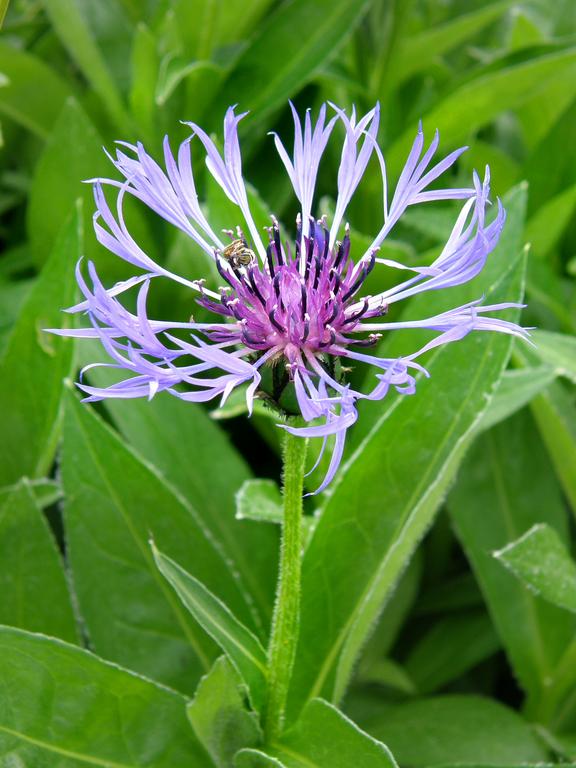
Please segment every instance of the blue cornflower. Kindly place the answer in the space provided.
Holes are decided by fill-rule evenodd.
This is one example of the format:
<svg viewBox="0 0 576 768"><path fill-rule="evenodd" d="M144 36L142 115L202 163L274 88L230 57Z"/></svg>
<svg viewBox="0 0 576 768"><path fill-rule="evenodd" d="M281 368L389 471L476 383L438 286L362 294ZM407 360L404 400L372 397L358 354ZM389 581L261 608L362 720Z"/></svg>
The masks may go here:
<svg viewBox="0 0 576 768"><path fill-rule="evenodd" d="M358 399L381 400L391 387L403 394L415 393L415 371L426 372L416 360L427 350L462 338L473 330L497 331L522 337L527 334L519 325L486 314L519 305L508 303L483 306L479 300L422 320L390 323L382 319L392 304L421 292L463 284L478 275L498 241L506 216L499 200L494 220L487 224L485 214L489 193L488 169L483 183L475 173L470 188L428 189L458 159L465 147L432 164L439 141L438 133L425 151L423 131L419 130L390 202L384 157L376 141L380 114L378 105L359 120L336 107L329 122L324 104L314 125L307 110L303 126L293 105L294 147L291 156L277 135L273 138L300 205L294 242L284 241L275 217L263 241L251 214L243 176L237 123L246 116L229 107L225 117L223 155L200 127L191 122L192 134L173 155L167 137L164 142L164 169L149 156L142 145L121 144L112 162L125 180L93 179L96 208L93 225L100 244L144 272L107 290L90 262L86 281L79 263L76 275L85 300L68 311L88 314L92 327L59 332L69 336L99 338L113 363L95 363L127 371L127 378L104 389L79 383L88 399L150 397L163 390L183 400L202 402L221 396L222 403L239 385L245 385L249 412L260 389L264 366L274 367L292 383L299 412L310 426L278 425L301 437L335 437L329 468L318 492L332 480L342 457L346 431L356 420ZM219 291L210 290L200 281L188 280L159 265L140 248L129 232L123 216L124 195L131 194L187 235L214 260L223 284ZM463 206L444 249L430 266L410 267L378 256L379 247L409 206L430 201L463 199ZM383 224L367 251L352 261L348 224L339 240L346 210L372 156L379 162L383 183ZM192 168L190 142L195 136L204 146L208 171L241 213L244 228L224 231L225 240L213 230L200 207ZM153 278L165 277L191 289L198 303L215 314L214 322L204 323L149 319L146 298ZM335 212L331 222L312 217L316 180L320 162L336 122L344 126ZM433 340L405 357L385 358L359 351L376 343L382 332L402 328L422 328L437 332ZM334 358L368 363L378 370L372 390L359 392L335 373ZM413 273L394 287L376 295L361 295L365 279L377 264ZM139 285L135 314L119 301L124 293ZM118 188L116 212L111 211L103 191L103 184Z"/></svg>

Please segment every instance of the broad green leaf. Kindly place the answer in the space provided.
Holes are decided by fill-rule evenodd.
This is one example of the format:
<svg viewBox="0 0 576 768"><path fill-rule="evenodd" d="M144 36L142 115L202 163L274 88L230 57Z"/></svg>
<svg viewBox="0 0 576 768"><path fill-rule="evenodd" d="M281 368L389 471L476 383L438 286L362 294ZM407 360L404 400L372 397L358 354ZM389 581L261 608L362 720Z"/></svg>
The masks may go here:
<svg viewBox="0 0 576 768"><path fill-rule="evenodd" d="M60 484L55 480L43 478L35 480L26 479L26 485L33 497L35 502L41 509L50 506L58 501L62 498L62 490ZM0 489L0 504L4 502L12 493L18 490L19 484L11 486L6 486Z"/></svg>
<svg viewBox="0 0 576 768"><path fill-rule="evenodd" d="M190 58L199 59L208 58L213 50L223 45L241 41L250 34L250 30L256 29L259 20L273 0L251 0L250 4L241 0L229 0L224 4L208 0L175 0L172 4L179 32L183 42L183 46Z"/></svg>
<svg viewBox="0 0 576 768"><path fill-rule="evenodd" d="M512 763L510 762L506 765L499 763L497 768L553 768L559 764L557 763L544 762L532 763ZM494 768L494 763L484 763L466 762L466 768ZM462 763L456 764L442 764L442 768L462 768ZM572 764L564 764L568 767L572 768ZM559 744L556 740L555 747L558 748ZM440 768L440 766L436 766L436 768Z"/></svg>
<svg viewBox="0 0 576 768"><path fill-rule="evenodd" d="M2 596L0 603L0 623L61 638L70 642L77 642L78 638L75 620L62 561L52 534L41 510L37 504L29 481L22 481L3 500L0 510L0 592Z"/></svg>
<svg viewBox="0 0 576 768"><path fill-rule="evenodd" d="M571 336L564 334L541 330L537 330L532 333L534 343L536 346L535 353L541 360L549 365L554 367L558 375L569 378L572 382L576 383L576 337Z"/></svg>
<svg viewBox="0 0 576 768"><path fill-rule="evenodd" d="M42 0L48 15L57 34L75 62L104 104L117 128L125 132L130 132L130 120L115 83L108 68L104 53L100 50L97 41L82 15L80 2L66 0Z"/></svg>
<svg viewBox="0 0 576 768"><path fill-rule="evenodd" d="M0 417L2 421L3 438L0 442L0 486L14 484L24 475L35 478L46 476L51 465L59 433L61 404L62 380L71 373L73 346L71 342L48 333L43 329L66 326L67 322L60 309L73 303L76 290L72 265L80 256L82 249L82 235L79 206L61 230L51 256L25 302L0 363Z"/></svg>
<svg viewBox="0 0 576 768"><path fill-rule="evenodd" d="M59 230L60 225L76 199L82 198L84 202L84 222L87 235L83 254L92 259L96 253L100 254L98 261L100 270L103 263L111 277L119 279L126 276L125 267L119 258L102 250L92 234L93 193L89 185L82 183L85 179L109 175L110 164L102 149L102 140L91 122L77 102L69 98L61 112L34 172L27 211L27 225L33 257L37 264L43 264ZM69 254L68 271L73 276L75 264L78 258L78 254Z"/></svg>
<svg viewBox="0 0 576 768"><path fill-rule="evenodd" d="M235 494L250 475L250 470L242 458L234 449L226 435L199 405L184 402L165 393L161 393L150 402L143 400L108 400L106 406L119 428L143 458L152 463L172 486L196 509L203 525L217 541L225 557L238 573L244 589L251 597L257 630L262 633L271 618L277 569L278 535L272 526L263 526L248 520L241 522L235 519ZM99 386L107 384L105 370L92 371L92 376ZM94 359L103 359L102 352Z"/></svg>
<svg viewBox="0 0 576 768"><path fill-rule="evenodd" d="M221 657L216 662L208 674L202 680L196 692L194 699L187 707L188 716L198 739L210 755L218 768L233 768L233 758L237 751L243 748L257 746L262 740L262 734L256 714L247 710L246 689L237 673L231 664L225 657Z"/></svg>
<svg viewBox="0 0 576 768"><path fill-rule="evenodd" d="M402 37L394 62L393 70L391 75L396 85L419 72L425 72L434 62L436 58L456 47L467 39L472 37L494 21L501 17L507 9L513 3L509 0L502 2L485 3L483 7L466 14L459 15L447 22L428 28L416 35L406 35Z"/></svg>
<svg viewBox="0 0 576 768"><path fill-rule="evenodd" d="M315 699L309 702L297 724L276 743L266 750L267 754L278 759L285 768L349 768L355 764L365 768L396 768L396 764L392 755L385 745L364 732L341 712L323 699ZM250 762L237 759L238 768L258 766L258 762Z"/></svg>
<svg viewBox="0 0 576 768"><path fill-rule="evenodd" d="M476 135L474 141L470 143L469 149L462 155L458 168L463 178L470 178L475 170L489 165L494 186L494 194L499 194L504 190L508 190L520 181L525 175L520 162L498 145L481 139Z"/></svg>
<svg viewBox="0 0 576 768"><path fill-rule="evenodd" d="M421 597L419 593L422 574L422 559L417 551L395 586L394 591L384 608L376 626L363 651L361 667L369 669L371 665L381 661L383 657L390 652L417 598L419 605Z"/></svg>
<svg viewBox="0 0 576 768"><path fill-rule="evenodd" d="M198 622L223 650L239 673L249 689L252 702L257 709L261 709L264 699L266 684L266 653L256 636L231 612L227 605L220 600L199 581L188 573L175 562L161 553L152 544L154 557L159 570L174 589L185 606Z"/></svg>
<svg viewBox="0 0 576 768"><path fill-rule="evenodd" d="M550 82L544 90L535 90L533 96L524 101L514 114L521 130L523 142L528 152L538 151L542 141L546 142L549 135L562 122L564 113L574 105L574 94L566 86L569 80L565 74ZM559 178L552 178L548 187L551 193L548 198L535 188L532 197L536 198L530 205L532 211L536 211L541 205L547 203L548 199L552 200L556 192L564 187ZM530 179L534 187L538 182L537 178L531 173L533 166L531 162L524 159L525 177ZM552 231L557 225L555 221L552 225ZM541 169L546 173L548 169Z"/></svg>
<svg viewBox="0 0 576 768"><path fill-rule="evenodd" d="M409 695L413 695L417 693L417 687L403 666L389 658L382 658L369 665L361 665L358 672L358 681L361 683L377 684L400 692Z"/></svg>
<svg viewBox="0 0 576 768"><path fill-rule="evenodd" d="M401 765L430 766L452 763L459 764L485 764L499 765L527 763L538 763L546 759L547 754L525 721L512 710L495 701L475 696L452 695L409 702L393 708L387 707L378 719L365 724L369 732L387 744Z"/></svg>
<svg viewBox="0 0 576 768"><path fill-rule="evenodd" d="M547 603L531 593L524 587L493 558L491 553L522 535L536 523L545 521L559 532L565 541L567 534L567 520L561 494L536 431L528 414L520 413L481 436L471 451L449 498L449 507L456 531L482 590L495 626L519 683L528 695L531 706L539 707L543 701L543 692L549 689L559 660L574 631L575 623L570 614Z"/></svg>
<svg viewBox="0 0 576 768"><path fill-rule="evenodd" d="M439 130L444 147L464 142L471 132L489 123L504 109L512 110L537 91L559 78L566 79L566 83L572 82L576 72L576 51L572 48L561 52L547 53L510 66L483 74L462 85L437 104L424 118L424 124L428 131ZM401 168L416 131L416 126L412 126L392 146L387 155L387 163L392 173L397 173Z"/></svg>
<svg viewBox="0 0 576 768"><path fill-rule="evenodd" d="M217 231L224 229L234 229L238 225L244 226L242 214L239 209L224 193L211 175L207 180L206 191L206 204L208 209L211 226ZM271 225L271 213L267 204L260 196L257 191L252 185L247 184L247 192L250 209L259 232Z"/></svg>
<svg viewBox="0 0 576 768"><path fill-rule="evenodd" d="M535 215L529 220L526 230L526 239L530 244L535 255L538 259L547 256L557 244L566 228L572 220L574 211L576 207L576 184L556 196L539 208Z"/></svg>
<svg viewBox="0 0 576 768"><path fill-rule="evenodd" d="M259 750L247 748L238 752L234 764L235 768L287 768L287 766L279 760Z"/></svg>
<svg viewBox="0 0 576 768"><path fill-rule="evenodd" d="M265 522L282 523L283 517L282 495L276 482L272 480L251 479L244 482L236 495L236 520L248 519Z"/></svg>
<svg viewBox="0 0 576 768"><path fill-rule="evenodd" d="M32 131L43 139L47 138L70 92L68 85L48 66L40 59L4 41L0 41L0 71L7 81L0 89L0 112Z"/></svg>
<svg viewBox="0 0 576 768"><path fill-rule="evenodd" d="M538 216L537 212L556 198L558 194L568 190L573 186L576 169L576 159L566 149L572 142L574 121L576 117L576 101L573 94L566 87L566 75L559 75L555 82L551 81L543 92L542 99L535 103L532 113L527 115L527 142L532 134L532 126L544 115L545 130L536 133L537 143L528 145L530 153L523 163L524 173L531 182L531 189L529 205L530 217ZM546 95L554 91L560 99L561 107L559 111L554 109L551 118L547 115ZM550 224L550 229L553 234L561 222L560 218ZM556 209L556 215L560 214L561 210Z"/></svg>
<svg viewBox="0 0 576 768"><path fill-rule="evenodd" d="M504 420L522 408L551 383L557 375L557 371L547 365L532 368L509 370L504 373L496 390L493 397L484 413L478 426L478 430L485 430Z"/></svg>
<svg viewBox="0 0 576 768"><path fill-rule="evenodd" d="M531 309L535 314L538 325L545 327L552 322L554 326L570 332L576 332L576 319L575 314L571 309L569 301L570 295L570 285L559 276L549 261L540 259L531 259L528 271L526 284L527 301Z"/></svg>
<svg viewBox="0 0 576 768"><path fill-rule="evenodd" d="M21 311L22 306L27 298L34 283L34 279L9 282L0 282L0 331L6 341ZM0 360L2 356L5 348L5 343L0 346Z"/></svg>
<svg viewBox="0 0 576 768"><path fill-rule="evenodd" d="M531 403L531 408L543 439L553 463L556 472L574 514L576 515L576 408L572 398L560 382L553 382L544 393L535 398Z"/></svg>
<svg viewBox="0 0 576 768"><path fill-rule="evenodd" d="M260 120L285 104L286 100L306 84L324 62L331 58L362 17L368 5L366 1L342 0L336 3L331 0L315 0L314 4L306 0L294 0L277 8L258 29L255 36L241 55L217 99L215 114L221 115L229 104L240 103L243 109L250 109ZM306 34L298 34L298 30L306 30Z"/></svg>
<svg viewBox="0 0 576 768"><path fill-rule="evenodd" d="M105 768L174 768L178 766L210 767L210 761L194 737L185 716L185 699L180 695L100 659L88 652L55 639L2 626L0 630L0 754L3 766L7 768L26 766L37 768L85 768L90 765Z"/></svg>
<svg viewBox="0 0 576 768"><path fill-rule="evenodd" d="M184 106L182 108L189 119L204 123L208 122L212 115L212 103L226 76L227 70L221 65L217 65L212 62L199 62L200 66L192 68L182 80L183 102Z"/></svg>
<svg viewBox="0 0 576 768"><path fill-rule="evenodd" d="M465 613L448 617L436 622L430 631L426 633L412 649L405 662L406 671L419 692L426 694L436 691L463 674L498 651L500 643L489 618L483 613Z"/></svg>
<svg viewBox="0 0 576 768"><path fill-rule="evenodd" d="M76 3L85 28L96 43L106 67L114 83L115 87L122 95L128 91L130 80L130 57L126 54L131 48L137 22L125 5L129 0L83 0ZM143 20L154 21L154 5L158 6L157 0L144 0L140 3L144 8ZM162 10L157 7L157 11Z"/></svg>
<svg viewBox="0 0 576 768"><path fill-rule="evenodd" d="M178 28L178 32L189 60L201 60L210 58L214 45L221 18L227 15L225 7L210 0L196 0L192 3L186 0L176 0L172 4L174 15L174 21Z"/></svg>
<svg viewBox="0 0 576 768"><path fill-rule="evenodd" d="M509 46L511 50L517 50L539 44L543 43L545 39L544 30L540 29L535 20L532 20L523 8L516 6L513 11L512 20L513 25L509 35Z"/></svg>
<svg viewBox="0 0 576 768"><path fill-rule="evenodd" d="M431 375L414 397L393 397L382 405L371 431L339 473L303 560L302 630L295 668L292 707L293 716L304 699L322 694L338 701L343 693L358 653L371 631L385 601L429 525L454 475L479 419L508 359L510 340L499 335L474 334L464 342L440 348L424 362ZM493 254L480 280L472 286L452 290L449 296L426 295L411 305L422 316L459 304L484 294L487 302L518 301L522 297L523 265L520 243L526 190L520 188L509 199L509 222L497 251ZM402 343L410 342L411 335L395 334L392 355L398 355ZM398 440L397 436L415 434L416 440ZM360 418L369 418L364 408Z"/></svg>
<svg viewBox="0 0 576 768"><path fill-rule="evenodd" d="M72 394L67 395L62 464L62 477L66 495L65 516L68 553L80 608L94 649L101 655L185 692L192 693L201 674L209 669L216 655L216 648L200 626L188 615L157 570L147 541L152 536L165 551L174 556L247 621L251 620L250 609L228 564L192 506L166 484L162 476L122 442L118 436Z"/></svg>
<svg viewBox="0 0 576 768"><path fill-rule="evenodd" d="M213 98L223 77L224 72L222 68L210 61L189 61L186 57L184 60L176 59L167 59L160 68L157 86L155 90L155 101L158 107L163 107L180 85L185 82L190 90L190 103L195 107L191 114L186 112L188 119L199 119L202 115L203 109ZM194 105L194 95L195 91L199 102Z"/></svg>
<svg viewBox="0 0 576 768"><path fill-rule="evenodd" d="M156 122L156 106L154 96L158 74L158 57L156 47L156 40L152 32L144 24L139 23L136 28L132 44L131 65L132 76L129 97L131 111L139 130L147 141L151 141L154 136L154 130Z"/></svg>
<svg viewBox="0 0 576 768"><path fill-rule="evenodd" d="M545 524L538 524L518 539L497 552L493 555L523 582L536 593L553 604L576 613L576 565L570 556L564 543L553 528Z"/></svg>
<svg viewBox="0 0 576 768"><path fill-rule="evenodd" d="M0 279L4 285L4 281L18 280L22 272L33 269L34 264L30 254L29 249L26 243L22 243L11 248L5 250L0 261ZM27 282L25 279L18 282Z"/></svg>

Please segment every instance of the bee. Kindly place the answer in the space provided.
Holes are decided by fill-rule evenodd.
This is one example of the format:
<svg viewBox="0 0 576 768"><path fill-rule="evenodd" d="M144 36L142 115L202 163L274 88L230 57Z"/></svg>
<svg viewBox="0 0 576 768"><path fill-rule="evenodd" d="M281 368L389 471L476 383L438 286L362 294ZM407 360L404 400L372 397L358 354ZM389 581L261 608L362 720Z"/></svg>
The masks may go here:
<svg viewBox="0 0 576 768"><path fill-rule="evenodd" d="M232 267L249 266L256 258L255 253L247 247L244 241L240 239L235 239L228 245L224 249L222 253L222 257L231 264Z"/></svg>

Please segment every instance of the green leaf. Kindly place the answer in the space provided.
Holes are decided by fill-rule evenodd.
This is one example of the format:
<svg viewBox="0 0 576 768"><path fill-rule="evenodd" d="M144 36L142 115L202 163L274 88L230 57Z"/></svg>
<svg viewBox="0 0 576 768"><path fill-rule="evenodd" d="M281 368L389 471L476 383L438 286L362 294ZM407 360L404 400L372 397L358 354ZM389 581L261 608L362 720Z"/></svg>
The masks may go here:
<svg viewBox="0 0 576 768"><path fill-rule="evenodd" d="M571 336L564 334L541 330L535 330L532 335L534 343L536 346L535 352L542 361L553 367L558 375L568 378L576 384L576 337Z"/></svg>
<svg viewBox="0 0 576 768"><path fill-rule="evenodd" d="M549 261L540 259L531 259L529 264L526 289L528 303L533 311L546 319L538 322L542 325L553 323L555 327L559 326L572 332L576 331L576 320L569 303L569 286L557 273Z"/></svg>
<svg viewBox="0 0 576 768"><path fill-rule="evenodd" d="M512 21L513 25L509 35L509 46L511 50L517 50L539 44L543 43L545 39L544 31L540 29L538 24L527 14L525 9L519 7L515 7L513 13Z"/></svg>
<svg viewBox="0 0 576 768"><path fill-rule="evenodd" d="M470 669L496 653L500 647L500 642L486 613L466 613L448 617L436 622L430 631L424 635L411 651L405 663L406 671L418 690L425 694L434 692L461 676Z"/></svg>
<svg viewBox="0 0 576 768"><path fill-rule="evenodd" d="M176 0L172 4L179 33L185 50L190 58L197 59L208 58L214 48L241 41L250 34L250 30L257 28L258 22L273 0L253 0L249 3L239 0L227 0L225 6L210 0L196 0L192 3L187 0Z"/></svg>
<svg viewBox="0 0 576 768"><path fill-rule="evenodd" d="M523 121L527 129L524 133L529 155L524 159L523 172L531 182L530 209L532 219L542 207L548 205L561 193L574 185L574 175L576 171L576 159L565 150L572 138L574 121L576 117L576 101L566 88L568 69L565 74L550 82L538 99L533 99L534 103ZM555 233L562 220L559 217L558 221L550 222L550 232ZM556 209L556 214L561 214L562 207ZM547 102L551 95L552 103Z"/></svg>
<svg viewBox="0 0 576 768"><path fill-rule="evenodd" d="M206 203L209 213L210 222L215 231L233 228L242 222L242 215L238 207L226 195L210 174L206 186ZM271 223L271 212L267 204L260 196L257 190L251 185L247 183L247 193L250 209L257 227L261 232L264 227L269 227Z"/></svg>
<svg viewBox="0 0 576 768"><path fill-rule="evenodd" d="M355 764L365 768L396 768L396 764L392 755L386 746L363 731L340 711L324 700L314 699L308 703L298 723L281 738L280 742L265 750L270 756L279 759L285 768L349 768ZM258 766L258 762L251 762L237 759L237 767Z"/></svg>
<svg viewBox="0 0 576 768"><path fill-rule="evenodd" d="M529 220L526 230L526 239L530 243L536 258L542 258L546 256L556 247L566 228L572 220L576 204L576 185L573 185L555 196L545 204L541 206L533 217Z"/></svg>
<svg viewBox="0 0 576 768"><path fill-rule="evenodd" d="M88 765L103 768L174 768L178 766L210 767L210 761L194 737L185 717L185 699L180 695L106 662L83 650L54 639L2 626L0 630L0 683L2 690L0 705L0 755L5 766L34 766L38 768L83 768Z"/></svg>
<svg viewBox="0 0 576 768"><path fill-rule="evenodd" d="M335 3L330 0L316 0L312 4L306 0L294 0L279 7L258 28L256 34L238 60L229 78L225 83L214 107L215 114L220 116L229 104L240 103L243 109L250 109L260 121L277 109L285 105L286 100L306 84L324 62L331 58L365 13L368 3L364 0L341 0ZM306 34L298 34L297 30L306 30Z"/></svg>
<svg viewBox="0 0 576 768"><path fill-rule="evenodd" d="M557 763L544 762L532 763L509 763L506 766L501 763L498 764L498 768L553 768L559 764ZM494 768L494 763L484 763L466 762L466 768ZM441 768L462 768L462 763L454 764L444 764L443 762ZM559 746L557 742L555 746ZM568 767L569 764L564 764ZM440 768L440 765L435 767Z"/></svg>
<svg viewBox="0 0 576 768"><path fill-rule="evenodd" d="M260 750L247 748L242 750L237 753L235 761L235 768L287 768L286 765L276 758L266 754Z"/></svg>
<svg viewBox="0 0 576 768"><path fill-rule="evenodd" d="M431 375L413 398L391 397L381 406L377 420L364 411L361 415L373 429L342 468L307 549L303 564L302 629L294 676L293 715L303 699L322 693L336 701L341 697L358 654L393 587L430 523L457 469L480 416L509 356L510 340L497 335L474 334L464 342L443 347L424 362ZM479 281L441 296L428 294L411 304L411 318L418 311L422 316L454 306L484 294L488 302L517 301L521 299L524 260L520 248L526 189L520 188L508 200L509 215L507 229ZM399 333L394 336L392 356L417 348L411 336ZM415 434L415 440L399 440L397 435ZM466 377L454 374L466 370Z"/></svg>
<svg viewBox="0 0 576 768"><path fill-rule="evenodd" d="M0 282L0 332L3 336L3 343L0 344L0 359L2 358L8 337L20 314L23 305L29 294L34 283L34 279L27 279L14 282Z"/></svg>
<svg viewBox="0 0 576 768"><path fill-rule="evenodd" d="M216 662L208 674L202 680L193 700L187 707L187 713L197 737L210 755L218 768L233 768L235 754L239 749L255 746L262 742L262 734L256 714L246 709L246 689L234 668L225 657L221 657Z"/></svg>
<svg viewBox="0 0 576 768"><path fill-rule="evenodd" d="M108 175L111 166L102 149L103 142L92 123L75 100L69 98L56 123L54 129L36 166L30 191L27 215L27 225L33 257L37 264L43 264L46 259L47 251L55 241L61 222L68 213L74 201L80 198L84 201L84 222L87 233L92 231L93 194L90 185L82 183L85 179ZM126 265L117 257L103 250L92 235L87 237L83 254L91 259L97 254L100 274L104 265L105 274L113 279L120 279L127 276ZM69 255L68 268L72 276L78 255Z"/></svg>
<svg viewBox="0 0 576 768"><path fill-rule="evenodd" d="M67 319L60 309L73 303L76 290L72 265L79 257L82 250L82 236L80 210L78 206L71 217L64 225L50 258L26 300L0 363L0 416L3 427L3 438L0 442L0 486L15 484L21 476L42 477L47 474L52 462L60 427L62 381L71 372L73 348L72 342L48 333L43 329L67 326Z"/></svg>
<svg viewBox="0 0 576 768"><path fill-rule="evenodd" d="M378 720L374 719L367 726L369 731L378 738L386 742L401 765L428 766L452 763L457 764L487 764L500 765L526 763L538 763L545 760L547 755L527 724L515 712L492 700L474 696L452 695L409 702L393 708L387 707Z"/></svg>
<svg viewBox="0 0 576 768"><path fill-rule="evenodd" d="M449 498L449 507L456 531L482 590L495 626L519 683L529 695L529 706L539 708L551 685L558 662L573 634L575 625L571 615L545 602L528 591L492 557L491 553L523 534L536 523L544 521L553 526L565 539L567 535L567 520L562 498L542 445L528 414L522 412L481 436L471 451Z"/></svg>
<svg viewBox="0 0 576 768"><path fill-rule="evenodd" d="M235 518L235 495L238 489L250 476L250 469L226 436L200 406L182 401L165 393L161 393L150 402L143 400L108 400L106 406L119 428L143 458L152 463L162 475L189 503L196 510L204 528L214 537L226 558L238 573L243 589L251 596L255 625L260 633L269 623L273 605L277 566L278 534L272 526L262 526L250 521L238 522ZM109 384L105 369L91 371L91 377L99 386ZM100 351L99 356L91 359L103 359Z"/></svg>
<svg viewBox="0 0 576 768"><path fill-rule="evenodd" d="M553 382L543 394L535 398L531 403L531 408L543 439L553 463L556 472L574 514L576 515L576 408L570 395L559 382Z"/></svg>
<svg viewBox="0 0 576 768"><path fill-rule="evenodd" d="M47 138L70 92L68 85L48 66L41 60L1 40L0 45L0 71L7 81L0 89L0 112L44 139Z"/></svg>
<svg viewBox="0 0 576 768"><path fill-rule="evenodd" d="M572 612L576 612L576 565L570 556L564 543L553 528L545 524L537 524L522 536L499 551L494 552L494 556L522 581L536 593L553 604Z"/></svg>
<svg viewBox="0 0 576 768"><path fill-rule="evenodd" d="M394 592L386 604L370 638L364 648L361 665L369 669L371 665L378 662L385 655L391 651L417 598L419 604L421 597L419 593L422 574L422 558L417 551L395 586Z"/></svg>
<svg viewBox="0 0 576 768"><path fill-rule="evenodd" d="M478 430L486 430L509 417L526 405L548 385L556 377L557 371L547 365L524 369L509 370L504 373L492 398L478 425Z"/></svg>
<svg viewBox="0 0 576 768"><path fill-rule="evenodd" d="M225 603L220 600L199 581L188 573L175 562L161 553L152 545L155 561L160 571L174 589L185 606L203 628L222 648L248 687L253 704L256 709L261 710L264 700L266 685L266 653L256 636L243 624L238 620Z"/></svg>
<svg viewBox="0 0 576 768"><path fill-rule="evenodd" d="M503 110L511 110L533 95L535 91L560 78L572 83L576 69L576 50L572 48L564 51L549 53L529 59L524 62L481 74L458 88L444 99L436 103L433 109L424 117L424 124L427 131L439 130L444 147L464 142L471 132L489 123ZM387 155L387 164L394 175L400 170L406 158L407 150L416 135L416 126L411 126L392 146Z"/></svg>
<svg viewBox="0 0 576 768"><path fill-rule="evenodd" d="M460 15L444 23L428 28L416 35L406 35L401 38L391 74L396 86L416 73L427 71L438 57L456 47L466 40L479 32L492 22L503 16L505 11L513 3L509 0L502 2L491 2L470 13Z"/></svg>
<svg viewBox="0 0 576 768"><path fill-rule="evenodd" d="M203 109L213 98L223 78L223 72L222 68L210 61L190 61L186 59L168 59L163 62L164 66L160 68L158 81L155 93L155 101L158 107L163 107L182 83L186 83L191 95L190 101L194 108L194 114L187 117L197 119L202 116ZM194 95L197 91L198 104L194 104Z"/></svg>
<svg viewBox="0 0 576 768"><path fill-rule="evenodd" d="M41 510L37 504L29 481L23 481L7 494L0 509L0 590L2 597L0 604L0 623L55 636L71 642L78 640L75 620L62 561L51 532Z"/></svg>
<svg viewBox="0 0 576 768"><path fill-rule="evenodd" d="M555 168L541 168L539 173L534 174L534 159L538 162L542 159L541 152L557 129L565 121L567 113L574 110L574 100L566 85L569 80L569 72L550 82L544 90L536 90L515 112L524 145L529 155L523 158L524 176L531 181L533 191L530 202L531 211L535 211L541 206L553 201L557 191L563 189L565 185L554 172ZM551 173L552 177L546 185L548 193L540 189L540 172L544 175ZM551 223L551 232L555 231L560 221ZM569 184L573 183L573 178L568 174L564 177ZM570 168L572 164L569 157L566 170ZM562 151L562 147L557 147L555 152Z"/></svg>
<svg viewBox="0 0 576 768"><path fill-rule="evenodd" d="M281 492L276 482L272 480L251 479L244 482L236 495L236 519L240 520L247 519L281 524L283 519L283 505Z"/></svg>
<svg viewBox="0 0 576 768"><path fill-rule="evenodd" d="M52 505L62 499L62 490L60 485L57 481L49 479L42 478L37 480L26 480L26 485L33 497L35 503L41 509ZM14 492L18 490L19 484L11 486L6 486L0 489L0 504L4 502Z"/></svg>
<svg viewBox="0 0 576 768"><path fill-rule="evenodd" d="M407 672L403 667L392 659L388 658L382 658L368 665L361 664L358 674L358 681L361 683L377 684L411 696L417 693L416 685Z"/></svg>
<svg viewBox="0 0 576 768"><path fill-rule="evenodd" d="M201 674L209 669L217 653L216 647L182 607L157 570L147 542L152 535L165 551L176 557L247 621L251 620L250 609L229 566L192 506L166 484L162 477L136 454L86 406L69 392L66 404L62 467L63 483L66 495L65 516L68 553L79 603L93 647L101 655L188 693L193 692Z"/></svg>
<svg viewBox="0 0 576 768"><path fill-rule="evenodd" d="M139 129L150 142L153 140L156 117L156 106L154 96L159 66L156 45L156 40L152 32L144 24L139 23L136 28L132 44L131 61L132 76L129 97L131 111Z"/></svg>
<svg viewBox="0 0 576 768"><path fill-rule="evenodd" d="M99 49L96 40L81 13L81 3L68 0L42 0L54 29L73 59L105 106L116 127L127 133L130 131L130 120L116 86L115 82L110 73L103 53Z"/></svg>

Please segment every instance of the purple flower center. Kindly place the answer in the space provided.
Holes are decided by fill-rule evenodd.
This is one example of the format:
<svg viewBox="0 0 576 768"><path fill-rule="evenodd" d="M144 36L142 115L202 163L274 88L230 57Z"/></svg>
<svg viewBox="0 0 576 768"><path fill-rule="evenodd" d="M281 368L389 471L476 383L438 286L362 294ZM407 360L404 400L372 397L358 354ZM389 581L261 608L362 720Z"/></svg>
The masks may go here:
<svg viewBox="0 0 576 768"><path fill-rule="evenodd" d="M214 342L228 342L234 340L256 351L274 350L285 357L289 366L301 359L300 352L336 354L344 347L351 344L366 346L374 343L379 337L375 333L364 339L352 339L347 335L356 329L360 320L385 314L387 308L384 302L369 309L369 297L365 297L359 309L355 297L375 264L375 251L369 259L355 264L350 258L350 238L347 230L343 240L329 248L329 232L322 221L316 222L311 219L309 236L302 237L299 225L294 250L282 245L277 222L270 228L266 262L259 264L242 236L225 249L216 253L216 262L220 274L228 288L222 288L220 303L204 296L197 300L201 305L219 314L235 319L237 323L205 334Z"/></svg>

